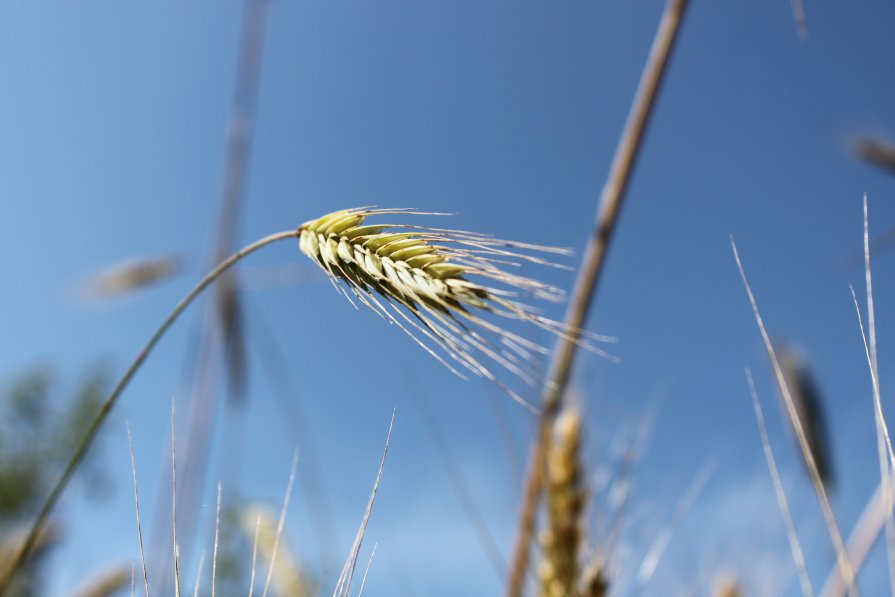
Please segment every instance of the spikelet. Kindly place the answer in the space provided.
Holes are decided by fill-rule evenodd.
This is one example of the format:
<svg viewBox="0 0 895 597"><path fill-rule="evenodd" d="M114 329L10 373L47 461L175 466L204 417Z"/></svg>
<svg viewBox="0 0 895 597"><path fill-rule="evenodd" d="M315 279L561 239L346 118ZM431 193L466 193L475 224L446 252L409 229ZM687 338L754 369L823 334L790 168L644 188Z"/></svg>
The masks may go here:
<svg viewBox="0 0 895 597"><path fill-rule="evenodd" d="M466 377L445 359L445 355L474 375L486 378L502 387L518 400L523 401L499 381L482 361L494 361L530 384L536 383L529 366L533 353L547 355L549 350L481 317L481 312L530 323L555 335L573 340L581 346L604 356L610 356L580 338L604 341L613 339L571 330L560 323L538 315L532 307L517 300L522 295L553 302L564 300L562 291L550 285L506 271L502 266L517 266L523 261L544 265L556 265L529 253L568 255L568 250L503 240L475 233L408 225L382 224L365 225L366 217L382 215L447 215L417 212L409 209L356 208L335 212L299 226L300 249L324 270L338 291L354 304L355 299L402 329L428 352L460 377Z"/></svg>
<svg viewBox="0 0 895 597"><path fill-rule="evenodd" d="M581 419L578 411L574 408L564 411L556 421L546 459L546 493L548 520L541 538L543 557L539 570L542 597L563 597L575 594L579 572L578 555L582 537L581 522L586 496L583 487L580 453L581 435Z"/></svg>

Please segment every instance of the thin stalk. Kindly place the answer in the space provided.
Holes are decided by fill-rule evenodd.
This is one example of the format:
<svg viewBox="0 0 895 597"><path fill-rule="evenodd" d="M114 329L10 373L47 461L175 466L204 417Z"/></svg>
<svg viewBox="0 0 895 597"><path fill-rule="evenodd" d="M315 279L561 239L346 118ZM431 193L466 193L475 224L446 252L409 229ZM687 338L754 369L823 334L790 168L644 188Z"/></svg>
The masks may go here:
<svg viewBox="0 0 895 597"><path fill-rule="evenodd" d="M215 533L213 550L212 571L211 597L215 597L216 587L216 574L220 536L221 502L222 487L219 481L217 488L217 497L215 523Z"/></svg>
<svg viewBox="0 0 895 597"><path fill-rule="evenodd" d="M176 508L177 502L176 481L177 477L176 470L176 439L175 416L175 401L172 395L171 408L171 445L172 467L171 471L172 477L172 535L173 553L174 569L175 597L181 597L180 590L179 557L177 535L177 519Z"/></svg>
<svg viewBox="0 0 895 597"><path fill-rule="evenodd" d="M222 353L228 394L234 404L244 403L248 372L244 305L240 294L241 282L231 271L216 285L211 299L200 313L200 324L195 348L186 352L186 360L196 359L196 367L186 364L193 390L181 461L181 550L188 557L195 545L197 511L206 480L209 456L213 445L212 431L216 422L219 402L216 371L218 350ZM244 0L234 85L227 126L222 177L217 210L217 229L210 240L207 254L209 267L221 261L238 248L236 244L246 200L264 53L270 0ZM170 549L170 535L161 532L165 517L157 507L151 553L162 568L156 575L157 592L168 592L170 580L169 561L165 555ZM159 484L159 505L163 510L165 502L162 498L166 488L164 482Z"/></svg>
<svg viewBox="0 0 895 597"><path fill-rule="evenodd" d="M764 417L750 369L746 368L746 374L747 382L759 430L762 446L766 461L772 480L777 501L784 523L792 557L797 570L798 576L804 597L812 597L814 593L807 570L804 556L795 526L770 442Z"/></svg>
<svg viewBox="0 0 895 597"><path fill-rule="evenodd" d="M146 597L150 597L150 593L145 555L144 551L139 502L139 494L136 471L135 460L135 451L130 426L126 421L126 425L131 461L134 491L137 531L142 571Z"/></svg>
<svg viewBox="0 0 895 597"><path fill-rule="evenodd" d="M668 0L619 143L612 163L607 181L602 191L594 230L588 242L565 319L566 329L580 330L586 318L603 266L647 124L681 24L687 0ZM544 456L553 422L556 418L569 377L577 345L573 338L559 338L542 395L543 408L538 431L533 443L519 520L519 529L510 569L507 596L520 597L528 569L529 548L534 532L536 512L542 491Z"/></svg>
<svg viewBox="0 0 895 597"><path fill-rule="evenodd" d="M863 198L863 233L865 261L865 281L867 297L867 313L869 333L869 365L872 378L879 460L884 503L887 514L886 521L886 540L889 569L890 589L895 596L895 527L892 516L892 497L889 479L891 471L887 455L891 454L892 446L888 428L882 409L878 360L870 254L868 201L866 193Z"/></svg>
<svg viewBox="0 0 895 597"><path fill-rule="evenodd" d="M137 355L100 408L72 455L61 476L41 508L26 538L11 565L0 578L0 597L4 594L15 572L19 569L34 546L36 540L50 513L96 437L97 433L121 395L156 345L182 313L201 293L231 267L250 254L270 244L299 236L297 230L289 230L269 235L246 246L223 261L202 279L174 308Z"/></svg>
<svg viewBox="0 0 895 597"><path fill-rule="evenodd" d="M847 547L849 560L857 572L861 569L865 560L883 529L890 513L886 510L884 493L887 491L881 483L865 506L848 539ZM821 592L821 597L840 597L846 594L847 588L838 567L834 565ZM887 490L892 492L893 486Z"/></svg>

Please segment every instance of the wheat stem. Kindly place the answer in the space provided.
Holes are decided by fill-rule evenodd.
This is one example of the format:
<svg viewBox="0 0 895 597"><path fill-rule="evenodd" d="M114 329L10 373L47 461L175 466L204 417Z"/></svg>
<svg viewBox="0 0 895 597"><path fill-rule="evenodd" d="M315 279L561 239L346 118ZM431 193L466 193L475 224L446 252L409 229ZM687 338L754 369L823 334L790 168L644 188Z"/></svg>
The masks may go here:
<svg viewBox="0 0 895 597"><path fill-rule="evenodd" d="M611 166L610 172L601 196L596 224L588 243L567 313L565 322L568 328L580 329L585 321L624 199L626 190L652 109L687 5L687 0L669 0L666 6ZM512 597L520 597L528 567L528 551L534 532L536 510L541 496L544 454L549 439L552 423L558 412L561 399L568 381L577 344L561 337L556 348L542 398L543 408L539 432L534 441L520 515L518 536L510 569L508 595Z"/></svg>
<svg viewBox="0 0 895 597"><path fill-rule="evenodd" d="M223 261L203 278L174 308L154 333L128 368L100 408L78 445L56 484L46 499L11 565L0 578L0 597L4 594L14 574L21 567L34 545L39 533L64 490L118 399L156 345L187 307L210 285L232 266L250 254L270 244L299 236L297 229L273 234L251 243Z"/></svg>

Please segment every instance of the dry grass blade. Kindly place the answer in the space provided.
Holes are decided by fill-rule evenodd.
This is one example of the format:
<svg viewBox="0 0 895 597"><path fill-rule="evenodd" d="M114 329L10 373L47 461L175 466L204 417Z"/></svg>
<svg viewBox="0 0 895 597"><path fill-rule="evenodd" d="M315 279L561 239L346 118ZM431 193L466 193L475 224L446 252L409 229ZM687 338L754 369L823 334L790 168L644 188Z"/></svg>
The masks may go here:
<svg viewBox="0 0 895 597"><path fill-rule="evenodd" d="M484 318L482 314L528 323L603 356L610 356L581 338L606 341L610 338L586 334L575 326L567 326L537 314L533 307L518 300L523 295L547 301L563 300L561 289L508 271L500 265L519 265L525 261L545 265L551 263L531 253L567 254L566 250L498 239L474 233L396 224L365 224L366 219L373 216L405 214L433 215L398 209L357 208L339 211L305 223L299 229L301 250L326 272L336 289L353 304L358 301L404 331L429 353L460 377L466 377L447 361L452 360L471 374L486 378L501 387L519 402L531 408L520 396L502 384L483 361L493 361L530 384L536 381L525 364L533 353L548 354L547 348L515 334Z"/></svg>
<svg viewBox="0 0 895 597"><path fill-rule="evenodd" d="M792 347L779 344L775 350L779 361L784 381L793 400L799 422L805 433L810 452L818 470L822 482L827 490L831 490L835 483L830 436L827 430L822 396L806 361Z"/></svg>
<svg viewBox="0 0 895 597"><path fill-rule="evenodd" d="M637 583L641 591L648 585L666 551L676 529L681 520L691 508L707 484L714 470L714 463L710 462L703 466L676 504L675 510L668 525L657 535L642 562L637 574Z"/></svg>
<svg viewBox="0 0 895 597"><path fill-rule="evenodd" d="M362 597L369 572L370 571L375 553L379 543L375 543L373 547L366 567L362 579L361 585L358 592L358 597Z"/></svg>
<svg viewBox="0 0 895 597"><path fill-rule="evenodd" d="M624 443L620 456L610 470L610 475L605 482L605 511L599 508L596 514L606 516L601 534L606 538L602 540L602 550L606 555L616 552L626 525L634 471L647 449L658 412L658 403L654 403L646 412L642 414L629 438L619 437L619 441ZM601 560L596 560L602 570L603 566Z"/></svg>
<svg viewBox="0 0 895 597"><path fill-rule="evenodd" d="M77 597L110 597L120 592L123 588L127 587L131 578L131 568L126 565L121 566L116 566L108 570L102 572L85 582L84 586L72 593Z"/></svg>
<svg viewBox="0 0 895 597"><path fill-rule="evenodd" d="M581 447L581 417L577 408L568 408L560 415L554 426L552 441L547 454L546 479L547 524L541 538L543 557L538 570L542 597L562 597L574 593L579 577L579 551L582 540L582 517L586 500L586 491L583 485L580 451Z"/></svg>
<svg viewBox="0 0 895 597"><path fill-rule="evenodd" d="M881 483L877 488L865 506L848 539L848 550L849 558L856 570L860 569L886 523L891 509L887 510L884 498L884 489ZM830 573L820 594L823 597L840 597L845 594L847 588L838 569L834 567ZM890 492L894 489L890 486Z"/></svg>
<svg viewBox="0 0 895 597"><path fill-rule="evenodd" d="M873 389L874 409L882 492L886 514L886 531L890 586L891 595L895 595L895 524L892 517L892 496L890 479L895 463L888 426L882 408L879 373L874 306L872 284L872 275L870 259L870 244L868 202L866 193L863 198L863 231L865 274L865 282L867 297L867 309L869 338L865 335L855 294L852 288L852 294L855 304L871 376Z"/></svg>
<svg viewBox="0 0 895 597"><path fill-rule="evenodd" d="M141 519L140 516L139 495L136 471L135 458L135 451L130 426L126 423L131 462L133 480L135 504L137 532L140 553L140 557L146 597L150 597L149 583L143 543Z"/></svg>
<svg viewBox="0 0 895 597"><path fill-rule="evenodd" d="M888 453L889 466L895 468L895 454L893 450L887 424L883 415L876 368L871 344L868 340L858 302L853 287L850 287L865 350L865 353L869 366L873 390L874 400L875 421L878 425L877 430L881 435L881 439L883 442L883 450ZM873 345L875 345L875 336L873 340ZM881 457L885 461L885 454Z"/></svg>
<svg viewBox="0 0 895 597"><path fill-rule="evenodd" d="M171 447L172 467L171 471L172 475L172 532L173 550L175 593L176 597L180 597L180 581L179 558L179 550L177 538L177 516L176 512L177 500L177 496L176 483L177 479L176 466L176 440L175 417L175 402L172 395L171 408Z"/></svg>
<svg viewBox="0 0 895 597"><path fill-rule="evenodd" d="M274 538L269 560L270 560L263 596L267 597L277 560L278 551L283 532L289 505L294 484L299 457L298 451L296 451L293 456L289 477L277 526L276 534Z"/></svg>
<svg viewBox="0 0 895 597"><path fill-rule="evenodd" d="M202 571L204 566L205 560L205 554L204 549L200 555L199 562L197 566L195 581L194 586L194 590L193 597L198 597L201 581ZM214 571L212 574L212 583L214 586Z"/></svg>
<svg viewBox="0 0 895 597"><path fill-rule="evenodd" d="M214 597L216 592L216 586L218 553L220 536L221 507L222 499L222 487L219 481L217 488L216 510L215 517L215 530L213 550L212 571L212 577L211 596Z"/></svg>
<svg viewBox="0 0 895 597"><path fill-rule="evenodd" d="M299 597L309 594L307 586L304 579L305 575L288 543L282 535L277 542L279 524L277 514L260 505L251 505L240 511L239 524L245 536L253 539L253 560L257 560L258 554L269 563L275 559L271 584L274 593ZM254 590L250 585L250 594Z"/></svg>
<svg viewBox="0 0 895 597"><path fill-rule="evenodd" d="M346 597L350 596L350 590L364 536L370 519L387 457L395 416L393 411L390 422L383 453L372 492L369 499L359 528L348 557L345 563L334 591L334 597Z"/></svg>
<svg viewBox="0 0 895 597"><path fill-rule="evenodd" d="M760 435L766 461L772 480L778 505L783 517L791 552L797 571L803 595L811 597L814 593L807 571L804 555L800 544L774 455L771 447L763 414L750 370L746 368L746 376Z"/></svg>
<svg viewBox="0 0 895 597"><path fill-rule="evenodd" d="M254 589L254 584L256 571L259 531L261 523L261 515L259 514L256 519L256 521L253 539L253 545L250 578L250 585L248 595L248 597L252 597Z"/></svg>
<svg viewBox="0 0 895 597"><path fill-rule="evenodd" d="M735 244L731 238L731 243L737 265L761 335L783 397L788 415L796 435L803 458L808 466L809 474L820 504L828 531L836 553L837 563L853 595L858 595L854 570L849 561L845 546L826 491L816 464L812 456L805 432L799 420L795 405L784 379L781 367L767 332Z"/></svg>

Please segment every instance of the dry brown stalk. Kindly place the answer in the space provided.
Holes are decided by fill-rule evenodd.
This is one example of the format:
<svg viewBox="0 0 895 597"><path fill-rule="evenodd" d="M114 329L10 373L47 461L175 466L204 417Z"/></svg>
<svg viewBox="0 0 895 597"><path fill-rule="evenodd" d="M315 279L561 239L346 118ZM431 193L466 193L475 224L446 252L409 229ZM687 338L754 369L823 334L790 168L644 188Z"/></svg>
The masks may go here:
<svg viewBox="0 0 895 597"><path fill-rule="evenodd" d="M589 240L568 309L565 322L569 329L580 329L584 324L624 199L626 190L649 118L687 5L687 0L668 0L611 166L609 175L601 195L595 228ZM539 431L533 441L526 483L521 506L517 537L509 572L508 596L520 597L527 575L530 543L534 534L536 513L541 494L544 454L552 423L559 410L559 405L570 375L576 344L561 338L554 352L550 370L542 394L543 409Z"/></svg>

